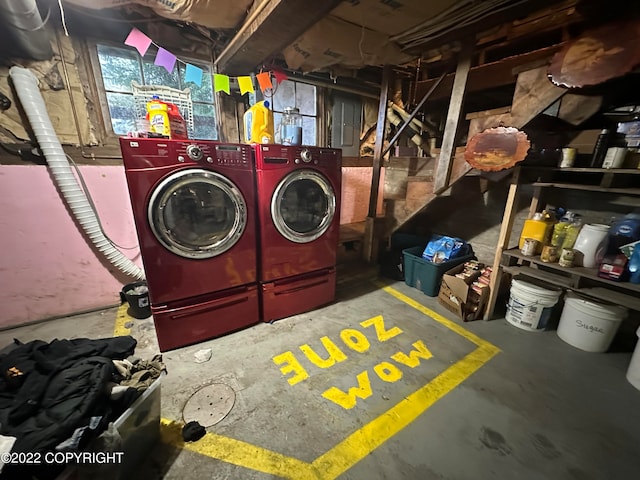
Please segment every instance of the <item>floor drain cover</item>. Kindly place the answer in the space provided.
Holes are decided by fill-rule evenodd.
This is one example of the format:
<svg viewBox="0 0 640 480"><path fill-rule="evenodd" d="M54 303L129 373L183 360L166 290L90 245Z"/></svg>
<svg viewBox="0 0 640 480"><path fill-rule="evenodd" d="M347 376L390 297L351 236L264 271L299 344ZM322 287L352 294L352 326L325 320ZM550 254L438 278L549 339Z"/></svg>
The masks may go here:
<svg viewBox="0 0 640 480"><path fill-rule="evenodd" d="M196 421L206 428L216 424L226 417L231 410L235 402L235 393L232 388L224 384L216 383L204 387L195 392L187 402L183 410L183 419L185 423L192 421Z"/></svg>

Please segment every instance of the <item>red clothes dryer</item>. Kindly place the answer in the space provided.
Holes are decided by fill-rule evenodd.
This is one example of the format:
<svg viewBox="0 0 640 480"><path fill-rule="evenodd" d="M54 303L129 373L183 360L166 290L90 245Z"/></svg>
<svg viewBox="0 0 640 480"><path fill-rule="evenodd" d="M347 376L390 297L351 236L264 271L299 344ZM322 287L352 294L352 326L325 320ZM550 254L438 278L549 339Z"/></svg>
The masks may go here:
<svg viewBox="0 0 640 480"><path fill-rule="evenodd" d="M133 212L160 350L165 351L219 336L260 322L257 283L257 239L255 211L255 176L251 148L246 145L224 144L218 142L135 138L121 138L120 142Z"/></svg>
<svg viewBox="0 0 640 480"><path fill-rule="evenodd" d="M335 296L336 273L335 269L339 231L339 218L341 183L341 151L327 148L272 145L255 145L258 200L259 236L260 251L258 268L262 302L262 320L267 322L311 310L332 301Z"/></svg>

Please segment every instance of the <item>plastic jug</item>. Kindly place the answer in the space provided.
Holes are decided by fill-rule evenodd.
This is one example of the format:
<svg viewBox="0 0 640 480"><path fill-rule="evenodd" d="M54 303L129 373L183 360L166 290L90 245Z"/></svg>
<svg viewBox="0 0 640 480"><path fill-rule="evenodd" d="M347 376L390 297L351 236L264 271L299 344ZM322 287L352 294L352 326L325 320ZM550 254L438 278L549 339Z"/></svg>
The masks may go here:
<svg viewBox="0 0 640 480"><path fill-rule="evenodd" d="M244 124L244 137L245 143L255 143L264 144L273 143L274 137L274 124L273 113L269 108L269 101L260 101L248 109L243 116Z"/></svg>
<svg viewBox="0 0 640 480"><path fill-rule="evenodd" d="M170 137L171 133L170 123L168 111L169 107L167 103L160 100L158 96L153 96L151 101L147 102L146 106L147 112L146 118L149 120L149 128L150 132Z"/></svg>
<svg viewBox="0 0 640 480"><path fill-rule="evenodd" d="M626 215L621 219L614 223L609 231L609 253L618 253L618 249L622 246L640 240L640 213L631 213Z"/></svg>
<svg viewBox="0 0 640 480"><path fill-rule="evenodd" d="M147 113L146 118L149 122L149 131L153 133L158 134L175 139L188 139L188 133L186 123L180 112L178 107L174 104L160 100L158 96L153 96L151 101L146 104Z"/></svg>
<svg viewBox="0 0 640 480"><path fill-rule="evenodd" d="M583 226L579 233L574 246L576 253L576 265L588 268L593 268L599 265L606 250L607 235L609 230L609 225L597 224L588 224Z"/></svg>
<svg viewBox="0 0 640 480"><path fill-rule="evenodd" d="M175 139L188 139L188 132L186 123L184 119L180 113L179 109L176 105L171 103L167 103L167 112L169 120L170 130L170 138Z"/></svg>
<svg viewBox="0 0 640 480"><path fill-rule="evenodd" d="M537 240L539 242L536 254L539 254L546 240L549 229L549 224L545 220L543 213L535 213L532 219L529 219L524 222L524 226L522 230L519 242L519 248L521 251L525 243L525 239L530 238Z"/></svg>

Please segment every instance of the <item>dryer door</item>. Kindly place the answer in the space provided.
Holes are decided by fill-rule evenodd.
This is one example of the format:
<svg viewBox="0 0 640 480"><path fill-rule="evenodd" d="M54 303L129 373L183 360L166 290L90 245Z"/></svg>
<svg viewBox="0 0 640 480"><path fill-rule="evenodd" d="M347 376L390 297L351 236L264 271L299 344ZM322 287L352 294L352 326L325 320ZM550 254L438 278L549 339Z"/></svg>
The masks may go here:
<svg viewBox="0 0 640 480"><path fill-rule="evenodd" d="M148 218L152 231L161 244L174 253L182 257L196 259L206 259L222 254L234 246L241 237L247 225L247 208L245 200L240 191L233 182L218 173L201 169L189 169L176 172L168 176L156 187L151 196L148 207Z"/></svg>
<svg viewBox="0 0 640 480"><path fill-rule="evenodd" d="M332 186L324 176L314 170L297 170L287 175L278 185L273 194L271 204L271 215L275 226L279 233L292 242L301 243L308 243L318 238L326 232L334 218L336 207L336 197Z"/></svg>

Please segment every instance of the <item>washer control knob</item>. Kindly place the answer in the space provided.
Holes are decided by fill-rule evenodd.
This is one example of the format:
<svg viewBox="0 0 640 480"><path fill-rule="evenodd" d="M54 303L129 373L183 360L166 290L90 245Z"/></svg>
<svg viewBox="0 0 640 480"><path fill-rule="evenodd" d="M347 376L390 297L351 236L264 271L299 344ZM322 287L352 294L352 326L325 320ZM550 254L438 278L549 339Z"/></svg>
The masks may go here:
<svg viewBox="0 0 640 480"><path fill-rule="evenodd" d="M180 155L179 155L177 159L178 159L179 162L184 162L185 160L184 156Z"/></svg>
<svg viewBox="0 0 640 480"><path fill-rule="evenodd" d="M206 159L207 162L209 163L213 163L213 158L210 156L209 155Z"/></svg>
<svg viewBox="0 0 640 480"><path fill-rule="evenodd" d="M311 162L312 158L311 152L307 149L303 149L300 154L301 158L304 163L307 163Z"/></svg>
<svg viewBox="0 0 640 480"><path fill-rule="evenodd" d="M187 147L186 151L189 158L195 161L198 161L202 159L203 155L203 153L200 147L196 145L192 144Z"/></svg>

